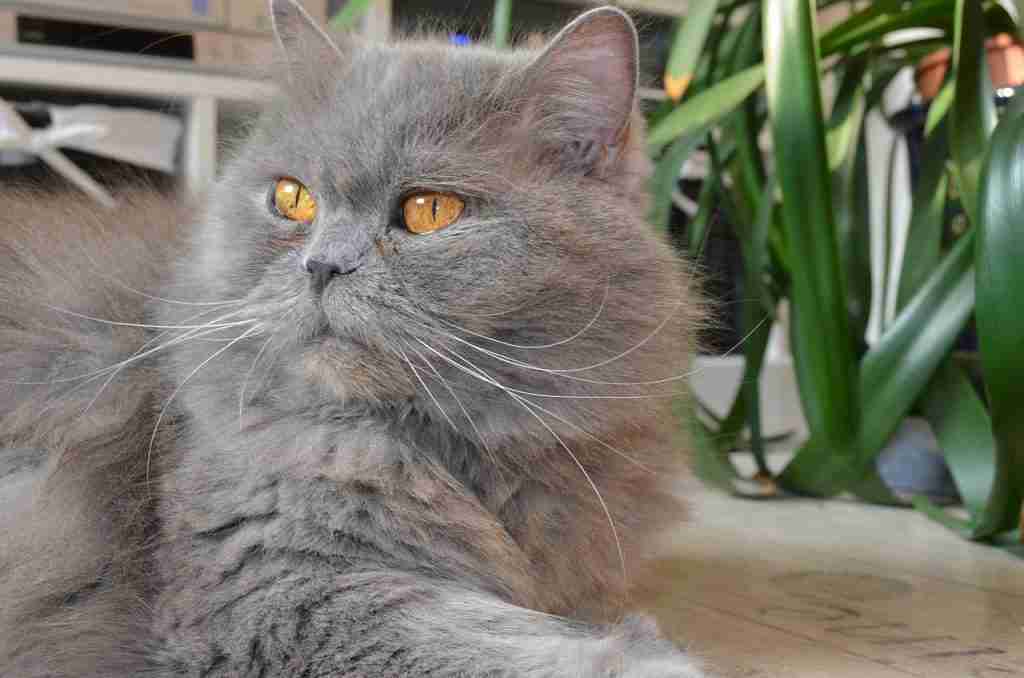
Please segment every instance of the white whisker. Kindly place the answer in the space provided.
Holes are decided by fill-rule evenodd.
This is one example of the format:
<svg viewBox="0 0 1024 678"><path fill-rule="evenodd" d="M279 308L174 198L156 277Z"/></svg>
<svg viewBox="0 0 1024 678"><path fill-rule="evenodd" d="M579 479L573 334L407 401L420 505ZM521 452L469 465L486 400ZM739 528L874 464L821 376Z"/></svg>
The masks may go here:
<svg viewBox="0 0 1024 678"><path fill-rule="evenodd" d="M117 279L94 270L93 273L108 280L122 288L139 296L155 301L171 304L187 306L222 306L245 303L246 299L240 299L220 301L200 302L193 302L166 298L153 295L146 293L131 287Z"/></svg>
<svg viewBox="0 0 1024 678"><path fill-rule="evenodd" d="M564 339L544 344L530 345L517 344L500 340L459 326L453 323L439 318L441 322L453 328L484 340L512 348L528 350L545 349L563 345L570 343L586 333L596 322L602 314L606 305L610 288L610 278L606 283L602 300L597 311L585 326L571 336Z"/></svg>
<svg viewBox="0 0 1024 678"><path fill-rule="evenodd" d="M296 307L294 307L280 318L281 326L270 335L258 351L251 366L244 377L240 390L239 397L239 426L241 431L243 426L244 412L246 403L245 398L248 383L255 371L261 357L276 336L288 326L283 321L295 313Z"/></svg>
<svg viewBox="0 0 1024 678"><path fill-rule="evenodd" d="M684 380L701 373L705 368L699 368L659 379L633 382L590 379L567 374L567 370L560 370L544 368L519 361L504 355L479 346L457 336L418 322L423 327L503 363L522 369L539 372L579 382L599 385L633 387L650 386ZM512 389L518 393L537 397L558 398L611 399L639 399L655 397L669 397L685 394L685 392L670 392L658 394L609 394L599 395L577 394L542 394ZM724 353L722 357L730 355L737 350L766 322L770 320L770 316L766 316L732 347Z"/></svg>
<svg viewBox="0 0 1024 678"><path fill-rule="evenodd" d="M586 436L602 446L633 464L648 473L656 473L653 469L613 446L576 424L527 399L531 406Z"/></svg>
<svg viewBox="0 0 1024 678"><path fill-rule="evenodd" d="M257 353L250 368L247 371L240 388L239 399L239 426L240 432L243 428L243 423L245 404L246 404L245 397L248 382L255 370L262 355L274 338L273 333L263 344Z"/></svg>
<svg viewBox="0 0 1024 678"><path fill-rule="evenodd" d="M680 300L676 305L672 312L667 315L646 337L627 349L614 356L590 365L580 367L560 369L550 369L535 367L538 371L543 371L555 374L568 374L580 372L598 368L617 361L631 354L646 344L658 334L678 312L681 307L685 304L685 300ZM526 367L526 363L519 365Z"/></svg>
<svg viewBox="0 0 1024 678"><path fill-rule="evenodd" d="M669 392L648 394L556 394L535 392L511 387L502 386L512 392L521 395L541 398L591 400L636 400L678 396L688 394L688 391ZM451 349L446 350L466 363L472 364L466 357Z"/></svg>
<svg viewBox="0 0 1024 678"><path fill-rule="evenodd" d="M258 325L251 327L229 344L221 348L205 359L184 378L173 391L161 409L156 420L148 445L146 465L146 479L148 483L150 476L152 451L159 427L169 407L176 396L189 380L206 365L229 349L235 344L261 329Z"/></svg>
<svg viewBox="0 0 1024 678"><path fill-rule="evenodd" d="M98 374L86 379L80 383L52 398L48 404L40 410L36 416L41 419L45 414L57 406L61 399L66 398L83 388L102 376L104 374Z"/></svg>
<svg viewBox="0 0 1024 678"><path fill-rule="evenodd" d="M200 325L164 325L115 321L101 318L50 305L43 305L47 308L60 313L87 320L108 325L149 329L167 330L180 329L195 329L209 327L232 327L240 323L251 322L246 320L227 323L221 321L244 312L243 309L227 314L206 324Z"/></svg>
<svg viewBox="0 0 1024 678"><path fill-rule="evenodd" d="M450 385L426 356L413 346L407 345L432 372L435 376L446 388L461 410L464 416L474 431L481 445L487 454L495 468L503 484L508 485L496 456L486 441L478 427L461 400Z"/></svg>
<svg viewBox="0 0 1024 678"><path fill-rule="evenodd" d="M624 583L628 581L624 553L619 535L609 508L594 481L583 465L569 447L550 425L546 422L528 405L524 399L506 391L508 395L518 402L556 439L559 444L569 455L576 466L584 476L597 498L608 521L616 547L621 569L622 578Z"/></svg>
<svg viewBox="0 0 1024 678"><path fill-rule="evenodd" d="M129 363L125 364L110 373L110 374L90 400L86 406L82 409L79 416L85 416L105 390L120 373ZM131 357L135 358L149 346L161 339L167 332L165 331L143 344Z"/></svg>
<svg viewBox="0 0 1024 678"><path fill-rule="evenodd" d="M196 338L201 337L220 331L220 326L203 331L203 326L199 326L199 328L185 332L169 341L119 362L97 370L76 376L57 378L44 381L32 381L0 380L0 383L6 383L16 385L48 385L60 383L67 383L85 379L89 380L107 373L166 349ZM251 324L259 321L254 320L239 324Z"/></svg>
<svg viewBox="0 0 1024 678"><path fill-rule="evenodd" d="M524 369L560 376L574 381L599 385L620 386L649 386L683 380L700 373L703 368L653 380L628 382L628 381L597 380L565 374L563 370L556 370L544 368L519 361L499 353L484 348L449 334L441 332L443 335L501 362ZM770 320L770 316L765 316L733 346L723 353L722 357L729 356L745 344L748 339L766 322Z"/></svg>
<svg viewBox="0 0 1024 678"><path fill-rule="evenodd" d="M574 463L584 476L594 493L608 521L615 542L620 563L623 581L628 581L624 555L620 539L610 511L596 484L583 465L564 441L554 430L528 403L525 399L517 395L491 377L477 370L465 368L423 342L417 339L425 347L453 366L468 373L477 378L500 389L515 401L540 423L555 439L562 448L567 452Z"/></svg>
<svg viewBox="0 0 1024 678"><path fill-rule="evenodd" d="M428 395L440 412L444 418L455 431L459 431L459 429L452 420L431 391L408 357L402 349L397 349L400 355L412 371L416 378L423 387Z"/></svg>
<svg viewBox="0 0 1024 678"><path fill-rule="evenodd" d="M535 408L583 434L618 455L629 461L646 472L652 473L655 471L629 455L614 447L578 425L543 407L531 401L526 401ZM490 375L481 368L467 360L462 356L448 349L448 353L460 360L471 370L470 374L478 378L482 375L489 379L488 383L500 388L509 388L500 384ZM417 341L433 351L434 349L418 339ZM516 389L508 389L514 391Z"/></svg>
<svg viewBox="0 0 1024 678"><path fill-rule="evenodd" d="M77 385L58 396L39 412L40 417L54 407L60 399L68 397L73 393L86 386L97 378L101 377L103 373L100 373L86 379ZM88 411L119 371L125 367L123 364L122 367L114 371L111 376L100 388L80 414L81 417ZM165 336L169 332L165 331L158 334L153 338L144 343L131 357L135 357L147 347L158 341ZM212 311L204 311L193 315L185 320L189 320L209 313Z"/></svg>

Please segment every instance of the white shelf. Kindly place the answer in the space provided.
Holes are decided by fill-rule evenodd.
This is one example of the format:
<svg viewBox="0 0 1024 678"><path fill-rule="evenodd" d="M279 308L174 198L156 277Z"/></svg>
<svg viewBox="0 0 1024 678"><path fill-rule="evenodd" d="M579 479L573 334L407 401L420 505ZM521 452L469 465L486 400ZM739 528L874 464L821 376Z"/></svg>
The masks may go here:
<svg viewBox="0 0 1024 678"><path fill-rule="evenodd" d="M202 69L187 61L59 47L47 47L0 43L0 82L55 88L124 94L162 99L189 99L197 97L210 97L221 100L258 101L273 95L275 88L268 83L234 74Z"/></svg>
<svg viewBox="0 0 1024 678"><path fill-rule="evenodd" d="M0 44L0 82L40 88L74 90L185 102L186 134L182 156L182 177L189 193L200 194L216 176L217 110L219 101L259 102L272 96L276 90L271 84L241 76L203 70L188 62L141 56L115 54L70 48Z"/></svg>
<svg viewBox="0 0 1024 678"><path fill-rule="evenodd" d="M99 5L93 0L0 0L0 8L14 10L21 15L87 23L131 27L147 30L184 32L202 30L218 30L226 28L225 7L211 6L211 16L204 16L189 11L187 4L181 3L177 12L168 12L165 6L162 11L144 7L146 3L136 0L122 0L120 8ZM262 0L247 0L258 2Z"/></svg>

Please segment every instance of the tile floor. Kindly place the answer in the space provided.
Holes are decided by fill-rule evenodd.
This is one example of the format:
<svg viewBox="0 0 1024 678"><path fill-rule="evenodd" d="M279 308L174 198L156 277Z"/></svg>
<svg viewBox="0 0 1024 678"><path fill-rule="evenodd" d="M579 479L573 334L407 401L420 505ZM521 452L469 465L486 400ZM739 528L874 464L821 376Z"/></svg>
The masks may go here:
<svg viewBox="0 0 1024 678"><path fill-rule="evenodd" d="M845 501L744 501L702 488L696 492L694 521L672 538L671 556L660 561L649 591L639 593L639 600L658 616L665 631L705 658L714 675L740 678L882 678L913 676L932 678L1024 678L1024 562L999 551L967 543L913 511L866 506Z"/></svg>

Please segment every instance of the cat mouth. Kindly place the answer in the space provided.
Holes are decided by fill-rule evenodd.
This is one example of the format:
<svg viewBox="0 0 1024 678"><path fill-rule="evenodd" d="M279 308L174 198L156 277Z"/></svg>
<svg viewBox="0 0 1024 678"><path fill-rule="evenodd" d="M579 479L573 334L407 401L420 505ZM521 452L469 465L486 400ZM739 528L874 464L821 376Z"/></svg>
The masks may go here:
<svg viewBox="0 0 1024 678"><path fill-rule="evenodd" d="M379 348L366 338L358 336L354 333L345 331L325 322L317 328L317 330L304 338L303 344L307 352L321 357L348 360L357 356L363 359L369 354L376 352Z"/></svg>
<svg viewBox="0 0 1024 678"><path fill-rule="evenodd" d="M326 333L315 338L311 342L314 350L332 353L336 352L343 353L350 353L354 351L365 352L369 350L370 346L364 342L354 337Z"/></svg>

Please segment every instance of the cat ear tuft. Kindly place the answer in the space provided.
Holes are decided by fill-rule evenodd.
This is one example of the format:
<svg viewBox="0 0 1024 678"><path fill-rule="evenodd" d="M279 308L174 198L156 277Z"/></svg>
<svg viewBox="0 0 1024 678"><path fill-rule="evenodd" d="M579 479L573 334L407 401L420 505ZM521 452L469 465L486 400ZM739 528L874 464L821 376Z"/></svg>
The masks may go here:
<svg viewBox="0 0 1024 678"><path fill-rule="evenodd" d="M639 54L637 33L629 16L619 9L606 7L585 12L565 27L527 69L527 91L531 106L538 114L539 133L560 144L570 159L587 172L608 156L613 156L627 136L637 91Z"/></svg>
<svg viewBox="0 0 1024 678"><path fill-rule="evenodd" d="M308 13L297 0L269 0L269 10L274 36L279 48L290 62L294 62L308 58L317 51L321 53L326 49L338 57L344 57L344 52L338 41L332 38Z"/></svg>

